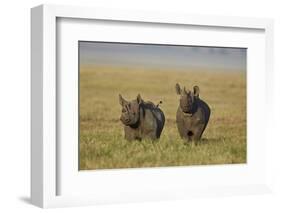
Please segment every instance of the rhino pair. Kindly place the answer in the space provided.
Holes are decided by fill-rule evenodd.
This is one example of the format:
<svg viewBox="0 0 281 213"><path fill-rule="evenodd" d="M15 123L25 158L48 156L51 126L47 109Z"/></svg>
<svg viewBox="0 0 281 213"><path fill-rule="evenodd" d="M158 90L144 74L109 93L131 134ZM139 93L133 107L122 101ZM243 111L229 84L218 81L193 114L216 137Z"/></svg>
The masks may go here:
<svg viewBox="0 0 281 213"><path fill-rule="evenodd" d="M125 139L130 141L133 140L141 140L146 138L149 139L154 140L159 139L165 123L165 116L163 112L159 107L159 103L157 106L151 102L145 102L139 94L136 99L131 101L127 101L119 94L119 102L122 107L122 111L120 119L124 126L125 135ZM176 116L176 121L178 130L180 135L182 139L189 141L199 141L208 123L210 115L210 108L204 101L199 98L199 86L194 86L192 92L183 88L183 90L177 82L176 87L176 92L180 97L179 104Z"/></svg>

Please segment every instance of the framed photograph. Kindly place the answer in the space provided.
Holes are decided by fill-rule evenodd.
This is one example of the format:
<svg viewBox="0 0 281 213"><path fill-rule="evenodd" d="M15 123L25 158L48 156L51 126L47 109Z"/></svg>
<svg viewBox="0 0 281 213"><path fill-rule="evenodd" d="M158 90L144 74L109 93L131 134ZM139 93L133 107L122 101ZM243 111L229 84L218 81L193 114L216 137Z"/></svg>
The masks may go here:
<svg viewBox="0 0 281 213"><path fill-rule="evenodd" d="M273 112L266 111L273 102L271 92L273 88L273 21L269 19L206 16L200 15L154 13L145 11L129 11L63 6L43 5L31 9L32 94L31 193L32 204L42 207L52 207L155 200L180 199L191 197L235 195L271 192L270 144L273 139Z"/></svg>

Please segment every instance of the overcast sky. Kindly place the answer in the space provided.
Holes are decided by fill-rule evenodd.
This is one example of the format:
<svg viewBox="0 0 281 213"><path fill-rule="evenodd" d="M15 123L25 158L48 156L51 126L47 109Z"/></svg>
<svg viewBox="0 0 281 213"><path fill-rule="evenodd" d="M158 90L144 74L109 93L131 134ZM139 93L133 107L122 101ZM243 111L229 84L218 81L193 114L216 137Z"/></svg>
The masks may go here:
<svg viewBox="0 0 281 213"><path fill-rule="evenodd" d="M183 69L192 67L199 68L221 69L230 70L237 70L246 71L246 49L242 48L220 48L210 47L188 46L178 46L158 45L136 44L116 43L86 42L79 42L80 60L80 65L117 65L125 67L140 67L163 68L168 68Z"/></svg>

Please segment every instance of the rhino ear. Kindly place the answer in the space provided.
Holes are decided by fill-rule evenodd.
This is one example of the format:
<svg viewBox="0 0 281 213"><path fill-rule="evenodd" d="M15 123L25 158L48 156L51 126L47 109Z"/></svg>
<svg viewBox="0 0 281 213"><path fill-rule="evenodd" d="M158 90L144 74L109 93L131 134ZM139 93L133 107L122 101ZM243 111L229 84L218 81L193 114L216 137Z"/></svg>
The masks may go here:
<svg viewBox="0 0 281 213"><path fill-rule="evenodd" d="M198 86L194 86L193 89L193 93L195 97L199 97L199 95L200 91Z"/></svg>
<svg viewBox="0 0 281 213"><path fill-rule="evenodd" d="M119 102L122 107L127 101L121 96L121 95L120 93L119 96Z"/></svg>
<svg viewBox="0 0 281 213"><path fill-rule="evenodd" d="M176 92L179 96L180 95L182 91L179 84L177 82L175 86Z"/></svg>
<svg viewBox="0 0 281 213"><path fill-rule="evenodd" d="M140 94L138 94L137 99L136 99L138 103L139 104L143 102L143 101Z"/></svg>

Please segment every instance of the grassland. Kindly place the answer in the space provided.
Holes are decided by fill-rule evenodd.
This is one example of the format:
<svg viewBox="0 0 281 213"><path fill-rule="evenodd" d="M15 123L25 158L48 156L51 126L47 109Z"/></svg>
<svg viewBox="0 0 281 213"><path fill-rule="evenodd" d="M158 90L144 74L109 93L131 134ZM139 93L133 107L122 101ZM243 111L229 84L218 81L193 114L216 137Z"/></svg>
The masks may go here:
<svg viewBox="0 0 281 213"><path fill-rule="evenodd" d="M193 70L182 71L168 70L126 69L115 67L89 67L85 66L80 68L80 154L80 170L96 169L123 168L174 166L216 164L246 163L246 73L240 72ZM139 92L143 99L156 103L162 100L161 109L165 112L166 122L160 140L156 142L146 141L127 142L124 138L123 127L119 119L121 110L118 100L119 93L129 100L135 99ZM209 123L205 131L200 145L191 144L185 145L179 136L176 125L175 116L178 105L178 97L175 92L175 85L176 81L190 89L194 85L198 85L201 91L200 97L208 103L212 111Z"/></svg>

